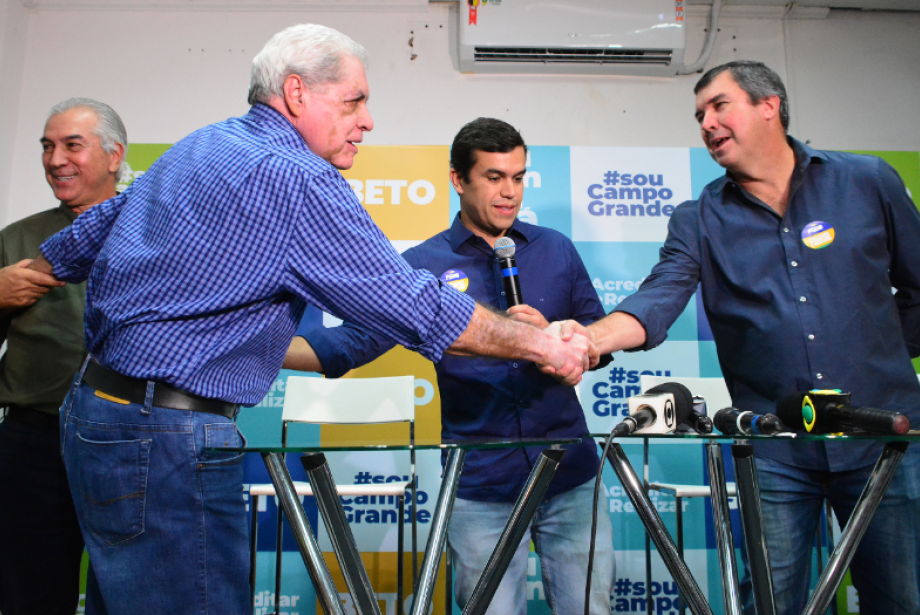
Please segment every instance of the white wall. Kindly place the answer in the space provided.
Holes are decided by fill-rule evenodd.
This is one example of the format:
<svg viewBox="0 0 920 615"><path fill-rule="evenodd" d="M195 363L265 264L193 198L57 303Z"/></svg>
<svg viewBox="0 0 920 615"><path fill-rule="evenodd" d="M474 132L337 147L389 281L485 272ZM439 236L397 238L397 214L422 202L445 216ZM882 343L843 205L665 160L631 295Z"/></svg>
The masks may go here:
<svg viewBox="0 0 920 615"><path fill-rule="evenodd" d="M131 142L169 143L206 124L245 112L250 59L273 33L293 23L312 21L338 28L366 46L370 54L371 109L376 125L364 142L378 144L448 144L461 124L480 115L502 117L518 127L530 144L649 146L699 146L699 136L693 116L693 76L672 79L582 76L503 76L461 75L456 69L456 4L440 3L377 7L304 6L303 10L252 11L178 8L147 11L127 2L121 10L102 3L59 4L29 11L27 35L16 47L23 56L18 102L0 122L5 164L0 164L0 225L55 205L40 168L38 139L49 107L70 96L88 96L109 103L123 116ZM920 150L920 118L916 115L920 81L920 14L832 12L827 19L791 19L785 25L778 11L727 9L709 66L733 59L764 60L787 79L792 94L795 133L820 148ZM690 12L687 61L695 60L703 41L703 12ZM4 31L3 72L9 57L11 14L23 12L19 5L0 18L0 31ZM8 110L6 86L18 82L4 79L3 109Z"/></svg>
<svg viewBox="0 0 920 615"><path fill-rule="evenodd" d="M21 83L29 21L27 13L20 2L16 1L0 2L0 225L9 207L7 198L10 193L12 170L16 160L18 150L14 147L19 117L21 90ZM17 214L11 220L22 216Z"/></svg>

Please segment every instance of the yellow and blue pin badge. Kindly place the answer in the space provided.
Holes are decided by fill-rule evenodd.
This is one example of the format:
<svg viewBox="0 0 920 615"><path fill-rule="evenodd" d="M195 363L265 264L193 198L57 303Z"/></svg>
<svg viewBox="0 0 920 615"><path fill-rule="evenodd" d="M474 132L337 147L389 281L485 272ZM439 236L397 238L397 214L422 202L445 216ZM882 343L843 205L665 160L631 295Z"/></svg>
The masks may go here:
<svg viewBox="0 0 920 615"><path fill-rule="evenodd" d="M449 269L440 276L440 281L448 285L461 292L466 292L469 286L469 279L467 275L460 270L454 269Z"/></svg>
<svg viewBox="0 0 920 615"><path fill-rule="evenodd" d="M828 246L835 240L835 232L833 227L828 223L821 221L813 221L806 225L801 234L803 243L810 248L817 250Z"/></svg>

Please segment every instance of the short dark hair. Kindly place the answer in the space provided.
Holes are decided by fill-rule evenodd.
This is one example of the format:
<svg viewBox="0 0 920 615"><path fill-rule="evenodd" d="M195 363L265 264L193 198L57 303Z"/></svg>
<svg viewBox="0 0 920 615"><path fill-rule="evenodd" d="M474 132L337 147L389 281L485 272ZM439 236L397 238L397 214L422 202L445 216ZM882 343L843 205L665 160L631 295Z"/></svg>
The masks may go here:
<svg viewBox="0 0 920 615"><path fill-rule="evenodd" d="M466 183L470 181L470 171L477 162L476 151L481 151L493 153L508 153L522 146L526 155L527 148L521 135L514 127L507 123L497 119L480 117L464 125L454 138L450 152L450 165Z"/></svg>
<svg viewBox="0 0 920 615"><path fill-rule="evenodd" d="M761 62L749 61L734 61L714 67L705 73L697 83L693 94L697 94L711 83L722 72L729 71L735 81L748 95L751 104L756 104L770 96L777 96L780 101L780 119L784 130L788 131L789 125L789 113L787 93L781 78L771 69Z"/></svg>

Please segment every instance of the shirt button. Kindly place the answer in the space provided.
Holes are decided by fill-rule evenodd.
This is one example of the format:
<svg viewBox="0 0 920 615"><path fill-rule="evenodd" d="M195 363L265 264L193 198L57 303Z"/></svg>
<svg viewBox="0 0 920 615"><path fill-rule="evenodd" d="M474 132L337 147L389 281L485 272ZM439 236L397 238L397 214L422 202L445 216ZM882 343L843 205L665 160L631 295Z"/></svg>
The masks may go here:
<svg viewBox="0 0 920 615"><path fill-rule="evenodd" d="M812 334L809 334L808 337L809 340L814 340L815 338L816 337Z"/></svg>
<svg viewBox="0 0 920 615"><path fill-rule="evenodd" d="M797 261L791 261L791 263L790 263L792 267L797 267L798 265Z"/></svg>
<svg viewBox="0 0 920 615"><path fill-rule="evenodd" d="M820 380L821 379L823 379L823 375L821 373L817 373L819 374L816 374L816 378Z"/></svg>
<svg viewBox="0 0 920 615"><path fill-rule="evenodd" d="M789 228L788 227L784 227L783 230L783 232L787 233L789 232Z"/></svg>
<svg viewBox="0 0 920 615"><path fill-rule="evenodd" d="M514 363L512 364L514 368L518 368L518 364L516 363Z"/></svg>
<svg viewBox="0 0 920 615"><path fill-rule="evenodd" d="M799 298L800 302L806 302L806 300L807 300L805 296L802 296Z"/></svg>

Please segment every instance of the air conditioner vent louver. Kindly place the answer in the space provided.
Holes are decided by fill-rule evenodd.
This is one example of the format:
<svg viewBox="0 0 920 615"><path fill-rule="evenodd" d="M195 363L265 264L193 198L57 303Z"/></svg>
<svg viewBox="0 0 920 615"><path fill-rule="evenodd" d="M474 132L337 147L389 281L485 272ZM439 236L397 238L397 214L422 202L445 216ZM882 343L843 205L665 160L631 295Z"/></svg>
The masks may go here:
<svg viewBox="0 0 920 615"><path fill-rule="evenodd" d="M669 66L672 60L672 50L662 49L582 48L542 47L476 47L474 57L475 62L507 62L569 64L640 64Z"/></svg>

